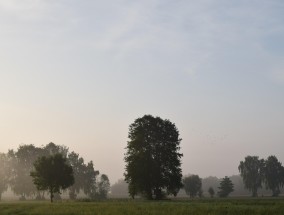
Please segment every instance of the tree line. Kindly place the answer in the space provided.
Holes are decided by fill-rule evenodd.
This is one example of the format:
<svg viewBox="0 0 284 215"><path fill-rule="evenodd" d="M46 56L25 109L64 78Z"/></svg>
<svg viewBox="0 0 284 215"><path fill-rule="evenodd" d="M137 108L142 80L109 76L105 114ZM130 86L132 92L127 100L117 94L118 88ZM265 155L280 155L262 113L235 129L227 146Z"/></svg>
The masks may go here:
<svg viewBox="0 0 284 215"><path fill-rule="evenodd" d="M254 197L258 196L258 190L264 186L268 189L272 191L272 196L276 197L280 195L280 190L284 185L284 168L278 160L276 156L271 155L266 159L261 159L257 156L247 156L244 161L241 161L238 168L243 179L245 187L252 192L252 196Z"/></svg>
<svg viewBox="0 0 284 215"><path fill-rule="evenodd" d="M181 158L183 155L179 152L181 139L179 136L179 132L175 124L166 119L166 120L150 115L145 115L137 119L129 126L128 141L125 154L126 170L124 174L125 180L128 184L128 189L129 195L133 198L137 195L150 199L160 199L168 195L177 195L181 188L184 188L185 192L192 197L198 195L201 197L203 192L201 179L197 174L182 178L181 165ZM253 197L257 196L257 190L263 186L272 191L272 196L278 196L284 184L284 169L282 165L275 156L269 156L266 160L257 158L259 156L247 156L244 161L241 161L238 167L245 188L252 192ZM230 193L234 191L234 185L230 178L226 176L220 181L218 195L221 197L227 197ZM212 197L215 193L213 187L209 187L208 192Z"/></svg>
<svg viewBox="0 0 284 215"><path fill-rule="evenodd" d="M37 147L31 144L19 146L17 150L9 150L8 153L0 153L0 200L2 195L9 187L14 194L18 196L20 200L24 200L27 198L31 198L40 200L45 199L46 192L47 190L52 198L60 198L60 194L63 189L67 190L70 199L76 199L79 193L83 193L87 197L91 199L102 199L106 198L110 188L109 180L107 175L103 174L100 175L99 171L94 169L94 165L92 161L85 163L84 159L77 153L73 151L69 153L69 149L65 146L61 145L57 145L52 142L42 147ZM59 185L50 190L48 183ZM57 162L57 165L50 165ZM46 181L42 181L45 177Z"/></svg>
<svg viewBox="0 0 284 215"><path fill-rule="evenodd" d="M244 188L251 192L252 197L258 197L258 189L264 188L271 191L273 197L279 196L281 189L284 185L284 168L278 160L276 156L271 155L266 159L261 159L257 156L246 156L244 161L241 161L238 167L243 183ZM201 198L203 194L202 183L202 179L197 175L193 175L183 178L183 187L186 193L191 197L196 197L197 195ZM230 193L234 191L234 184L229 177L225 176L226 177L219 181L220 186L218 188L219 190L217 194L221 197L227 197ZM208 192L212 198L215 193L214 189L211 185L208 189Z"/></svg>
<svg viewBox="0 0 284 215"><path fill-rule="evenodd" d="M42 147L36 147L33 145L22 145L15 151L10 149L7 154L0 154L0 200L2 194L8 187L23 200L29 197L39 199L43 199L46 191L48 191L52 200L61 190L68 189L69 199L76 199L78 194L82 192L91 199L106 198L108 192L110 188L108 177L103 174L99 177L99 171L96 171L92 161L85 163L83 158L73 151L69 153L69 149L65 146L55 145L54 143L50 143ZM127 184L129 195L133 198L140 196L149 199L162 199L169 195L176 196L182 188L192 198L196 196L203 197L202 182L198 175L182 176L181 163L181 159L183 155L180 151L180 144L181 140L177 127L170 120L164 119L150 115L146 115L136 119L129 127L128 140L124 159L126 164L124 175L124 179ZM260 159L256 156L247 156L244 161L241 161L238 167L245 188L249 190L255 198L258 194L258 190L264 186L272 191L272 196L278 196L284 184L284 169L282 165L275 156L269 156L266 160ZM226 197L234 191L234 184L230 178L226 176L218 182L218 196L222 197ZM212 197L216 194L212 184L207 191Z"/></svg>

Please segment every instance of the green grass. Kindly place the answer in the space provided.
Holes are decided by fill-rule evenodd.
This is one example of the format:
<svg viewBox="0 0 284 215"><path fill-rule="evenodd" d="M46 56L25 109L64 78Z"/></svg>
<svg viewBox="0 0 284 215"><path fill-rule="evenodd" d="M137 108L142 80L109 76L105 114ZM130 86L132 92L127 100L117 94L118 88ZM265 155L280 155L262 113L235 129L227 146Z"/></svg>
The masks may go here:
<svg viewBox="0 0 284 215"><path fill-rule="evenodd" d="M52 204L48 202L33 202L29 201L25 202L4 202L0 203L0 215L45 215L49 214L64 215L112 215L159 215L205 215L241 215L245 214L250 215L284 215L284 199L271 199L259 198L257 199L216 199L194 200L184 200L162 201L141 201L111 200L103 202L58 202Z"/></svg>

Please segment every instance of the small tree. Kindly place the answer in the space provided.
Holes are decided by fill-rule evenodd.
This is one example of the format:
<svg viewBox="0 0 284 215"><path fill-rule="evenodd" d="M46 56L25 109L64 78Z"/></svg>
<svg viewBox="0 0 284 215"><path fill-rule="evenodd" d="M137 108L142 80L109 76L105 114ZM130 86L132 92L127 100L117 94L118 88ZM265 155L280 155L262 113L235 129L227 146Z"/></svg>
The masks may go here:
<svg viewBox="0 0 284 215"><path fill-rule="evenodd" d="M211 198L213 198L215 194L215 192L213 188L211 187L209 187L208 192Z"/></svg>
<svg viewBox="0 0 284 215"><path fill-rule="evenodd" d="M218 187L219 189L218 195L221 197L228 197L229 194L235 190L233 188L234 186L231 180L226 175L225 178L222 179L220 183L220 187Z"/></svg>
<svg viewBox="0 0 284 215"><path fill-rule="evenodd" d="M100 178L100 181L98 183L98 192L97 194L99 199L106 199L107 197L107 195L110 189L110 183L107 175L103 174L102 174Z"/></svg>
<svg viewBox="0 0 284 215"><path fill-rule="evenodd" d="M202 183L201 178L197 175L190 175L192 176L185 177L183 180L183 184L186 194L193 198L197 196L197 194L202 193L201 191Z"/></svg>
<svg viewBox="0 0 284 215"><path fill-rule="evenodd" d="M72 185L74 182L73 170L71 166L67 164L67 160L61 155L63 154L56 154L47 157L45 156L39 158L35 161L34 166L35 170L31 172L30 176L31 175L33 179L33 181L36 186L38 190L48 190L50 194L51 203L52 201L53 203L54 194L56 193L60 193L60 190L65 189Z"/></svg>

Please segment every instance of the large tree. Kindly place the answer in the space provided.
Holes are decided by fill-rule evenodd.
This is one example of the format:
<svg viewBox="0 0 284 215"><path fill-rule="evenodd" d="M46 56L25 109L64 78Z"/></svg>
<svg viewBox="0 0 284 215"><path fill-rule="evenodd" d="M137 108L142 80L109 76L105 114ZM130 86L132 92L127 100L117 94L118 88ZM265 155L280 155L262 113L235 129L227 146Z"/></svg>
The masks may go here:
<svg viewBox="0 0 284 215"><path fill-rule="evenodd" d="M129 192L132 197L138 194L144 195L147 199L153 199L154 196L157 199L162 199L164 190L169 194L176 195L182 186L181 180L182 178L181 167L181 160L182 154L179 153L180 145L179 131L173 123L168 120L164 120L159 117L154 117L150 115L146 115L141 118L136 119L130 126L128 136L130 140L128 141L126 149L127 149L125 156L126 167L125 178L129 185Z"/></svg>
<svg viewBox="0 0 284 215"><path fill-rule="evenodd" d="M229 194L234 191L234 186L230 178L226 176L225 175L225 179L224 177L220 182L220 187L217 188L219 188L218 195L221 197L228 197Z"/></svg>
<svg viewBox="0 0 284 215"><path fill-rule="evenodd" d="M280 187L283 186L283 177L284 169L282 165L275 156L269 156L265 161L265 165L264 172L265 178L264 180L267 188L271 190L272 190L272 196L278 196L280 193Z"/></svg>
<svg viewBox="0 0 284 215"><path fill-rule="evenodd" d="M262 183L264 178L264 160L259 158L258 156L247 156L246 158L245 156L245 161L241 161L238 168L241 174L246 189L250 190L252 192L252 196L255 197L257 196L257 190L262 187Z"/></svg>
<svg viewBox="0 0 284 215"><path fill-rule="evenodd" d="M34 164L35 170L29 174L33 177L33 181L36 186L38 190L49 190L51 202L53 202L53 198L55 193L60 193L60 191L65 189L72 185L74 182L73 170L71 166L67 164L67 159L60 154L54 154L56 155L45 156L38 158Z"/></svg>
<svg viewBox="0 0 284 215"><path fill-rule="evenodd" d="M183 180L183 186L186 193L188 195L192 198L196 197L199 192L201 192L202 185L202 181L200 177L197 175L192 175L185 177Z"/></svg>

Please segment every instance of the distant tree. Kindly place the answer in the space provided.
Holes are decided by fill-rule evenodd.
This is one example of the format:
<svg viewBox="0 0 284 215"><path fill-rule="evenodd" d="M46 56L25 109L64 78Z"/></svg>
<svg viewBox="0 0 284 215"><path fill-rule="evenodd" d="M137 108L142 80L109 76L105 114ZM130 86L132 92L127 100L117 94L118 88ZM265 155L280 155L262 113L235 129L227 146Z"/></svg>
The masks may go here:
<svg viewBox="0 0 284 215"><path fill-rule="evenodd" d="M97 195L96 196L97 190L97 176L99 175L99 171L95 171L94 166L92 161L90 161L85 167L84 182L84 186L83 188L84 192L89 198L94 199L95 199Z"/></svg>
<svg viewBox="0 0 284 215"><path fill-rule="evenodd" d="M38 190L49 190L51 202L53 202L54 194L58 193L62 190L66 189L74 183L74 179L72 167L67 164L67 159L60 154L54 154L56 155L44 156L39 158L35 161L34 166L35 170L29 174L33 177L33 181L36 186Z"/></svg>
<svg viewBox="0 0 284 215"><path fill-rule="evenodd" d="M247 156L246 158L245 156L245 161L241 161L238 168L243 179L243 180L245 187L246 188L251 191L252 191L252 196L255 197L257 196L257 190L262 187L262 183L264 178L264 161L263 159L259 159L258 156Z"/></svg>
<svg viewBox="0 0 284 215"><path fill-rule="evenodd" d="M213 198L215 194L215 192L213 188L211 187L209 187L208 192L211 198Z"/></svg>
<svg viewBox="0 0 284 215"><path fill-rule="evenodd" d="M226 177L221 180L218 194L221 197L228 197L229 194L234 191L234 186L231 180L226 176L224 176Z"/></svg>
<svg viewBox="0 0 284 215"><path fill-rule="evenodd" d="M0 200L1 202L2 193L6 191L8 189L9 177L10 173L9 162L7 155L3 153L0 153Z"/></svg>
<svg viewBox="0 0 284 215"><path fill-rule="evenodd" d="M84 163L84 159L81 157L78 156L80 155L74 152L72 152L68 154L68 162L71 166L73 170L74 178L75 181L73 185L69 187L69 195L70 199L76 199L77 195L80 191L82 189L84 189L86 177L86 166Z"/></svg>
<svg viewBox="0 0 284 215"><path fill-rule="evenodd" d="M138 194L144 195L147 199L153 199L153 195L157 199L163 198L163 190L170 194L176 195L182 186L181 180L182 178L181 167L181 163L180 159L183 155L179 153L180 147L180 142L179 133L175 125L168 120L164 120L159 117L154 117L150 115L146 115L141 118L136 119L130 126L128 136L130 140L127 144L125 158L126 166L125 179L129 186L129 192L132 197Z"/></svg>
<svg viewBox="0 0 284 215"><path fill-rule="evenodd" d="M203 198L204 197L203 193L203 189L200 189L198 192L198 196L199 198Z"/></svg>
<svg viewBox="0 0 284 215"><path fill-rule="evenodd" d="M11 176L9 183L13 192L17 195L20 195L20 199L23 200L37 193L37 190L33 182L29 172L33 170L33 164L38 157L44 154L44 151L40 148L33 146L35 145L29 144L31 145L22 145L15 151L11 150L8 152L8 156L10 160Z"/></svg>
<svg viewBox="0 0 284 215"><path fill-rule="evenodd" d="M112 197L127 197L128 195L128 184L123 180L125 179L119 179L118 181L111 186L111 193Z"/></svg>
<svg viewBox="0 0 284 215"><path fill-rule="evenodd" d="M271 190L272 190L272 196L276 197L277 196L280 194L280 187L283 187L283 180L284 168L282 165L275 156L269 156L265 161L264 174L265 178L264 180L267 188Z"/></svg>
<svg viewBox="0 0 284 215"><path fill-rule="evenodd" d="M188 195L192 198L196 197L199 192L200 192L202 187L202 183L201 178L197 175L192 175L185 177L183 180L183 186L186 193Z"/></svg>
<svg viewBox="0 0 284 215"><path fill-rule="evenodd" d="M98 183L98 190L97 195L99 199L106 199L109 191L110 189L110 183L107 175L103 174L102 174L100 178L100 181Z"/></svg>
<svg viewBox="0 0 284 215"><path fill-rule="evenodd" d="M202 179L202 189L208 191L208 190L211 186L214 190L215 191L217 191L220 183L220 179L216 177L210 176L209 177L203 178Z"/></svg>

